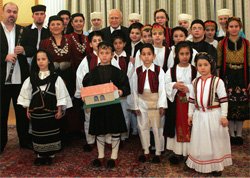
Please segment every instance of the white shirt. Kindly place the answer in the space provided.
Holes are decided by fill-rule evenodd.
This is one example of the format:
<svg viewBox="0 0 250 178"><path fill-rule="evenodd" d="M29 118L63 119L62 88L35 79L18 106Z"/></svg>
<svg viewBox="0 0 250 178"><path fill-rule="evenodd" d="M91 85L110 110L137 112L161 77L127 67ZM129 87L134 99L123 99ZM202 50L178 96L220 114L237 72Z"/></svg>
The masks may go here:
<svg viewBox="0 0 250 178"><path fill-rule="evenodd" d="M121 30L121 26L117 27L119 28L114 29L114 28L110 26L110 30L111 34L116 30Z"/></svg>
<svg viewBox="0 0 250 178"><path fill-rule="evenodd" d="M147 112L147 106L143 99L140 98L138 92L138 77L136 72L135 71L132 77L132 85L133 87L131 89L132 100L131 107L133 110L138 110L138 109L143 112ZM164 80L165 74L162 68L161 67L158 78L159 82L158 93L159 97L158 99L157 108L163 107L161 108L167 108L167 104L165 86L165 78ZM150 87L148 77L148 70L150 70L154 72L155 65L152 63L150 67L148 68L143 65L142 64L142 69L143 73L146 69L147 70L145 82L144 87L144 89L150 89Z"/></svg>
<svg viewBox="0 0 250 178"><path fill-rule="evenodd" d="M131 56L133 57L134 56L135 46L139 43L141 42L139 41L135 43L131 42Z"/></svg>
<svg viewBox="0 0 250 178"><path fill-rule="evenodd" d="M16 37L16 26L15 24L11 31L8 30L3 22L1 22L3 28L5 33L8 44L8 54L14 54L15 43ZM21 74L19 62L17 59L16 61L12 77L12 84L21 84ZM7 62L6 71L6 79L5 79L6 81L9 75L10 69L12 65L12 63L11 62ZM2 59L0 60L4 60L6 59Z"/></svg>

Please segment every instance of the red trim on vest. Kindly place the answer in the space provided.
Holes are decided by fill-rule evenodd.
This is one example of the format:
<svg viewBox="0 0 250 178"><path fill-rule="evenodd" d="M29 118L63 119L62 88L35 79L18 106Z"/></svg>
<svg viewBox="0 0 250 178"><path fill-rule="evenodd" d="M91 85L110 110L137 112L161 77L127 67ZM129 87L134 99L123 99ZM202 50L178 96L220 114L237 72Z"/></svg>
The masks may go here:
<svg viewBox="0 0 250 178"><path fill-rule="evenodd" d="M150 70L148 70L148 78L151 92L154 93L158 93L159 82L158 75L159 77L160 67L156 65L153 66L155 66L155 70L154 72ZM146 69L143 73L142 70L142 66L141 66L136 69L136 70L138 78L138 92L139 94L143 94L145 82L147 70Z"/></svg>
<svg viewBox="0 0 250 178"><path fill-rule="evenodd" d="M90 54L91 58L89 66L90 67L89 71L92 71L97 65L98 61L98 57L93 53Z"/></svg>

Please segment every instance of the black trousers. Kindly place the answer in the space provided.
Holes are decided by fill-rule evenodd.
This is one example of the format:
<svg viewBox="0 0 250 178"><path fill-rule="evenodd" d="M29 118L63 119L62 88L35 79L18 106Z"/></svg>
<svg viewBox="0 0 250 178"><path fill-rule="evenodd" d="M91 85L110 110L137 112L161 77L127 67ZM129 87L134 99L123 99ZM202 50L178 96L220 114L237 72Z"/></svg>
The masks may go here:
<svg viewBox="0 0 250 178"><path fill-rule="evenodd" d="M0 125L1 133L1 139L0 141L1 151L3 151L7 143L8 139L8 119L10 103L11 99L12 99L13 104L15 112L17 133L19 138L19 143L21 147L27 145L30 141L30 137L28 133L29 125L29 121L26 115L26 109L22 107L24 106L18 105L17 104L17 99L19 95L22 85L20 84L13 84L9 85L5 85L1 86L1 121Z"/></svg>

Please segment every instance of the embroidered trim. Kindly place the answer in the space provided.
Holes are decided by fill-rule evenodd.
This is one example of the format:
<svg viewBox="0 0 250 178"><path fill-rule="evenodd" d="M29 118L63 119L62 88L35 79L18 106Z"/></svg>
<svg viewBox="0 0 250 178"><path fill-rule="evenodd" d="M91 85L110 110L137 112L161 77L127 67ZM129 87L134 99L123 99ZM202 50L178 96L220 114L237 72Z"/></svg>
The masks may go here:
<svg viewBox="0 0 250 178"><path fill-rule="evenodd" d="M223 162L225 159L232 158L232 155L230 154L226 154L228 155L225 155L222 157L218 159L205 160L205 161L195 159L195 158L190 155L187 157L189 158L194 162L198 164L204 165L205 164L210 164Z"/></svg>
<svg viewBox="0 0 250 178"><path fill-rule="evenodd" d="M225 97L219 98L219 102L221 103L228 102L228 97L227 96Z"/></svg>
<svg viewBox="0 0 250 178"><path fill-rule="evenodd" d="M63 55L68 53L68 45L69 47L67 40L67 38L65 38L65 44L63 48L59 48L55 43L53 39L52 41L52 39L50 36L50 40L54 49L54 52L59 56L63 56Z"/></svg>
<svg viewBox="0 0 250 178"><path fill-rule="evenodd" d="M81 44L76 40L73 34L71 34L73 40L76 45L76 48L80 53L84 53L86 48L86 47L85 43Z"/></svg>

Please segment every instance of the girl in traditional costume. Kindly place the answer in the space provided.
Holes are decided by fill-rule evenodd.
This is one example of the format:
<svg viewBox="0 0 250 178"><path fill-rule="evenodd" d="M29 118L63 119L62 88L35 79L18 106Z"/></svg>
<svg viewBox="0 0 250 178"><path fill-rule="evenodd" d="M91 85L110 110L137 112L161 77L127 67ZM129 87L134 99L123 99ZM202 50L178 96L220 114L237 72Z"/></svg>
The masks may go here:
<svg viewBox="0 0 250 178"><path fill-rule="evenodd" d="M61 77L56 74L52 60L48 52L39 49L32 62L31 71L31 76L25 80L18 98L18 103L27 109L27 117L31 120L32 130L32 134L33 148L37 156L34 162L35 165L51 164L56 152L60 150L61 146L60 127L59 120L64 114L66 109L72 107L71 99L64 83Z"/></svg>
<svg viewBox="0 0 250 178"><path fill-rule="evenodd" d="M229 100L228 116L229 122L229 128L231 139L231 144L241 145L243 144L242 133L243 121L249 118L249 91L250 87L249 80L250 54L249 41L239 36L240 31L242 24L239 18L235 17L228 18L227 28L229 35L219 42L217 50L218 55L217 66L220 72L220 76L225 82Z"/></svg>
<svg viewBox="0 0 250 178"><path fill-rule="evenodd" d="M169 157L169 159L172 164L176 164L180 162L184 157L188 155L191 130L188 124L188 100L192 87L192 80L196 78L197 71L195 67L190 64L192 57L193 50L187 41L183 41L176 44L175 51L176 55L175 60L176 64L171 68L167 71L165 80L166 84L165 84L167 96L169 100L168 104L168 108L166 111L165 129L165 133L167 137L167 144L166 146L167 150L172 150L174 154Z"/></svg>
<svg viewBox="0 0 250 178"><path fill-rule="evenodd" d="M228 130L227 110L228 108L228 99L223 80L211 74L215 71L215 63L213 57L204 52L196 55L195 62L196 62L197 70L202 75L193 81L193 92L191 89L189 99L188 122L191 127L192 124L191 141L190 140L189 154L186 163L188 167L194 169L198 172L207 173L211 173L215 176L220 176L225 166L229 166L232 165L232 159L230 141Z"/></svg>

